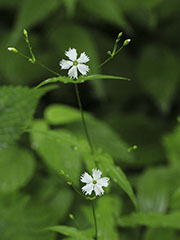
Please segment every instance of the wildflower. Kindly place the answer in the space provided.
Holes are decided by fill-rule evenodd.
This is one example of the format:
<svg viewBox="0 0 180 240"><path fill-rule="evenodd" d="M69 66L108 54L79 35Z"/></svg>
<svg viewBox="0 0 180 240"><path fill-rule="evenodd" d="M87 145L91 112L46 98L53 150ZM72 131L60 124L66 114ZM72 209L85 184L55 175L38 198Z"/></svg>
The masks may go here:
<svg viewBox="0 0 180 240"><path fill-rule="evenodd" d="M102 187L107 187L109 183L109 178L105 177L101 178L102 173L101 171L97 169L93 169L92 172L92 178L88 173L84 172L81 176L81 178L80 178L83 183L87 183L86 184L83 188L82 186L82 190L85 194L86 195L91 195L92 191L94 191L96 195L96 196L101 195L105 192L104 191Z"/></svg>
<svg viewBox="0 0 180 240"><path fill-rule="evenodd" d="M62 70L63 69L69 69L68 74L69 77L76 79L78 78L78 70L82 75L86 75L89 71L89 67L83 63L87 63L89 61L89 57L84 53L86 52L81 53L80 57L78 59L77 56L77 52L75 48L69 48L69 50L65 52L65 54L69 59L70 60L66 60L62 59L59 64Z"/></svg>

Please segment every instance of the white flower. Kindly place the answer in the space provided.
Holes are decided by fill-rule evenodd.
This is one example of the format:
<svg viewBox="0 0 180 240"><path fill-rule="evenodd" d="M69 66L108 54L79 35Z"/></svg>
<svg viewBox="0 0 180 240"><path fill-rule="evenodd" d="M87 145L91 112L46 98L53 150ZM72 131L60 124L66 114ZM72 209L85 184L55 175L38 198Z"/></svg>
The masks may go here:
<svg viewBox="0 0 180 240"><path fill-rule="evenodd" d="M76 79L78 78L78 71L76 70L80 70L79 71L82 75L86 75L89 71L89 67L83 63L87 63L89 61L89 57L84 53L86 52L81 53L80 57L78 59L77 56L77 52L75 48L69 48L69 50L65 52L65 54L69 59L70 60L66 60L62 59L59 64L62 70L63 69L69 69L68 73L69 77Z"/></svg>
<svg viewBox="0 0 180 240"><path fill-rule="evenodd" d="M93 169L92 172L92 178L88 173L84 172L81 176L81 178L80 178L83 183L87 183L86 184L83 188L82 186L82 190L85 194L86 195L91 195L92 191L94 191L96 195L96 196L101 195L105 192L104 191L102 187L107 187L109 183L109 178L105 177L101 178L102 173L101 171L97 169Z"/></svg>

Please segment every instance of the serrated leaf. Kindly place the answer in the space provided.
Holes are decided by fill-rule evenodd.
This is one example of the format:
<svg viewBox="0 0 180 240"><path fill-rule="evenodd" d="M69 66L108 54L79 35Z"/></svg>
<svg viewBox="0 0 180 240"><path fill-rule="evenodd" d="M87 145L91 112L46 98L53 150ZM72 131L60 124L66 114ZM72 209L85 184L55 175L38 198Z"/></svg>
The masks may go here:
<svg viewBox="0 0 180 240"><path fill-rule="evenodd" d="M49 130L45 122L41 121L37 121L33 123L31 134L31 138L32 146L38 153L50 168L54 169L56 172L60 172L62 170L69 175L70 179L74 183L78 185L79 183L79 179L81 168L81 162L79 153L76 148L76 138L73 138L68 132L61 129L57 130Z"/></svg>
<svg viewBox="0 0 180 240"><path fill-rule="evenodd" d="M8 86L4 87L1 87L0 90L0 150L2 150L2 148L7 147L7 145L12 143L19 138L20 135L28 125L31 121L37 104L39 99L43 94L52 89L53 88L46 88L38 90L39 89L32 89L25 87L17 87Z"/></svg>
<svg viewBox="0 0 180 240"><path fill-rule="evenodd" d="M62 226L55 226L49 227L43 230L45 230L54 231L62 234L66 236L71 237L75 240L93 240L93 239L86 236L83 232L84 231L81 231L73 227L71 227L60 225Z"/></svg>
<svg viewBox="0 0 180 240"><path fill-rule="evenodd" d="M169 228L180 229L180 212L173 212L168 214L158 213L142 213L138 212L140 213L133 213L129 215L125 216L121 216L118 221L118 225L122 227L135 227L139 226L156 227Z"/></svg>
<svg viewBox="0 0 180 240"><path fill-rule="evenodd" d="M16 42L21 34L23 34L22 32L24 28L29 28L33 26L43 20L61 5L62 1L60 0L45 0L47 1L39 0L24 0L19 11L16 24L14 30L12 34L11 40L14 44Z"/></svg>
<svg viewBox="0 0 180 240"><path fill-rule="evenodd" d="M0 152L0 192L7 193L12 192L26 185L32 176L34 171L35 163L33 155L28 151L15 146L7 148Z"/></svg>
<svg viewBox="0 0 180 240"><path fill-rule="evenodd" d="M120 80L127 80L129 81L130 79L123 77L114 76L108 75L99 74L95 74L93 75L85 76L81 76L76 80L72 78L63 76L56 77L45 80L38 85L37 88L38 88L47 84L52 83L60 82L65 83L72 83L76 84L79 83L83 83L89 80L105 79Z"/></svg>
<svg viewBox="0 0 180 240"><path fill-rule="evenodd" d="M76 109L66 105L61 104L55 104L46 108L44 115L46 120L51 124L55 125L66 124L76 121L81 119L80 111Z"/></svg>
<svg viewBox="0 0 180 240"><path fill-rule="evenodd" d="M138 207L136 197L131 186L131 185L126 176L119 166L116 166L113 161L113 160L110 155L100 153L102 154L97 154L96 157L98 164L99 168L102 170L103 174L108 176L122 188L127 194L133 203L136 209Z"/></svg>

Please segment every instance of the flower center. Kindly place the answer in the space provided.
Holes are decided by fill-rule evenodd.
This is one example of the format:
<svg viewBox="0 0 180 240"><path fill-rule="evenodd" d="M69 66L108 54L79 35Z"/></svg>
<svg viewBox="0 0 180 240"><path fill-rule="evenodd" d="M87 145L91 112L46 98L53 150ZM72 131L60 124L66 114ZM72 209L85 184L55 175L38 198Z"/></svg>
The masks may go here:
<svg viewBox="0 0 180 240"><path fill-rule="evenodd" d="M95 180L93 180L93 184L96 184L98 182Z"/></svg>
<svg viewBox="0 0 180 240"><path fill-rule="evenodd" d="M76 59L73 63L74 66L77 66L78 65L78 61Z"/></svg>

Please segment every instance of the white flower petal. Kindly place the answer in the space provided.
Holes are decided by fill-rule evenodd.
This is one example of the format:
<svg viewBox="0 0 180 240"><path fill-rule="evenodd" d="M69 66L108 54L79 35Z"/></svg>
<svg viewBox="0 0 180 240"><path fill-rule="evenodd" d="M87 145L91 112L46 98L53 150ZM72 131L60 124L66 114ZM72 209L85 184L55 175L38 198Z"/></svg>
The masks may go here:
<svg viewBox="0 0 180 240"><path fill-rule="evenodd" d="M97 181L100 177L101 177L102 173L101 171L97 169L93 169L92 171L93 179Z"/></svg>
<svg viewBox="0 0 180 240"><path fill-rule="evenodd" d="M81 176L81 182L86 183L92 183L93 179L92 178L88 173L84 172Z"/></svg>
<svg viewBox="0 0 180 240"><path fill-rule="evenodd" d="M75 48L71 49L70 47L69 50L65 52L65 54L69 59L73 61L77 60L77 52Z"/></svg>
<svg viewBox="0 0 180 240"><path fill-rule="evenodd" d="M85 53L84 51L83 53L81 53L80 57L77 59L78 63L85 63L89 61L90 59L89 58Z"/></svg>
<svg viewBox="0 0 180 240"><path fill-rule="evenodd" d="M78 66L73 66L73 68L72 66L68 72L69 77L77 79L78 78L77 67Z"/></svg>
<svg viewBox="0 0 180 240"><path fill-rule="evenodd" d="M73 64L73 62L71 61L62 59L59 64L61 67L61 69L69 69Z"/></svg>
<svg viewBox="0 0 180 240"><path fill-rule="evenodd" d="M87 73L88 71L89 73L89 67L87 65L83 64L79 64L77 65L78 69L82 75L86 75Z"/></svg>
<svg viewBox="0 0 180 240"><path fill-rule="evenodd" d="M100 196L100 195L104 194L104 191L101 186L100 186L96 184L94 187L94 189L96 196Z"/></svg>
<svg viewBox="0 0 180 240"><path fill-rule="evenodd" d="M82 186L82 190L85 194L86 195L91 195L91 194L93 190L93 184L92 183L88 183L90 184L86 184L83 188Z"/></svg>
<svg viewBox="0 0 180 240"><path fill-rule="evenodd" d="M109 184L109 178L108 177L104 177L97 180L97 185L100 185L102 187L107 187Z"/></svg>

